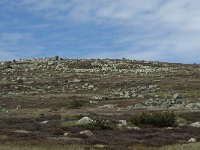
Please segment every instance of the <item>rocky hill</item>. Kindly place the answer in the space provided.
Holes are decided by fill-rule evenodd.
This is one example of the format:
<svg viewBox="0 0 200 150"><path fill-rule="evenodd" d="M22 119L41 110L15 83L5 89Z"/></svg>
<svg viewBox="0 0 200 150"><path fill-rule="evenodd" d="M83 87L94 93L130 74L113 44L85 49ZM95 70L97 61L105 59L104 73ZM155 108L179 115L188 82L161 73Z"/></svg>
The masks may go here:
<svg viewBox="0 0 200 150"><path fill-rule="evenodd" d="M196 64L181 64L157 62L140 61L123 59L64 59L57 57L52 58L23 59L3 62L0 62L0 138L0 144L5 143L13 145L17 144L28 145L41 145L42 143L58 145L81 145L89 149L102 148L115 149L119 148L124 149L129 148L133 145L141 144L144 146L161 146L179 143L186 143L192 138L196 141L200 140L200 132L198 128L198 122L200 128L200 65ZM131 125L129 121L132 116L145 112L151 112L173 111L176 116L176 122L173 127L160 128L149 126L140 127ZM81 119L87 123L98 119L104 123L113 124L113 129L101 130L86 130L85 126L77 125L77 121ZM192 127L193 122L197 127Z"/></svg>

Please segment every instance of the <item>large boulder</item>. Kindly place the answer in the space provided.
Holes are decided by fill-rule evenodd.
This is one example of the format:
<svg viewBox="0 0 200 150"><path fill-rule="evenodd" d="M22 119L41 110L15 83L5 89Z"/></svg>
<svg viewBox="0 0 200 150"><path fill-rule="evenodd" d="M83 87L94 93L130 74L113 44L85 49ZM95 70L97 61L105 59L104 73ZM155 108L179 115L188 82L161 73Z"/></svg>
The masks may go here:
<svg viewBox="0 0 200 150"><path fill-rule="evenodd" d="M93 120L88 117L83 117L83 118L78 121L77 121L76 125L85 125L89 124L93 122Z"/></svg>

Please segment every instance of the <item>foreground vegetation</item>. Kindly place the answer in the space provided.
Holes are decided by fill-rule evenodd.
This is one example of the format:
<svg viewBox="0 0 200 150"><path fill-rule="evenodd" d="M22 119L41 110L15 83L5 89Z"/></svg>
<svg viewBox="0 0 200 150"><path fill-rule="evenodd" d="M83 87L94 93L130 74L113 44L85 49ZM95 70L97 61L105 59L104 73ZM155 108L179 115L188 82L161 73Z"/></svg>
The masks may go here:
<svg viewBox="0 0 200 150"><path fill-rule="evenodd" d="M134 125L138 126L147 125L152 125L156 127L167 127L174 126L176 121L176 117L174 112L157 112L147 113L143 112L143 113L132 117L130 120L130 122Z"/></svg>
<svg viewBox="0 0 200 150"><path fill-rule="evenodd" d="M104 149L102 148L94 147L90 147L82 145L77 145L53 146L28 146L10 145L0 145L0 150L83 150L87 149L91 150L95 150ZM192 143L188 144L181 144L167 146L161 147L145 147L140 145L136 145L128 148L130 150L199 150L200 144L200 143Z"/></svg>

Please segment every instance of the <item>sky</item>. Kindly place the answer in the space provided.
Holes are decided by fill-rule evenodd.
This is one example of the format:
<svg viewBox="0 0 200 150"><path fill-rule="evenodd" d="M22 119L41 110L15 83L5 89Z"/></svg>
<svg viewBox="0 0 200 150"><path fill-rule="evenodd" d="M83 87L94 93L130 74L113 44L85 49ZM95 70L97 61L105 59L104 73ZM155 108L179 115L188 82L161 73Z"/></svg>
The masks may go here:
<svg viewBox="0 0 200 150"><path fill-rule="evenodd" d="M124 58L138 60L158 61L184 63L200 63L200 0L0 0L0 61L23 58L48 57L58 56L66 58Z"/></svg>

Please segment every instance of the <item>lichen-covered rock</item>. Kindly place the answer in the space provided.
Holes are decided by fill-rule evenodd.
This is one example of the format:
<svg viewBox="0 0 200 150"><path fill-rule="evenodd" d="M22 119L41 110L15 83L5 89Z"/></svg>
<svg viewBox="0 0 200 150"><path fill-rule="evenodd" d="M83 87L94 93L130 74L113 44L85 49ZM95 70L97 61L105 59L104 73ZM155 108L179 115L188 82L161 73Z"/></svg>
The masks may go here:
<svg viewBox="0 0 200 150"><path fill-rule="evenodd" d="M77 121L76 125L86 125L93 122L93 120L88 117L83 117L83 118L78 121Z"/></svg>

